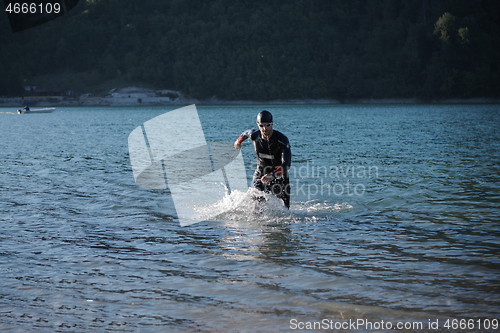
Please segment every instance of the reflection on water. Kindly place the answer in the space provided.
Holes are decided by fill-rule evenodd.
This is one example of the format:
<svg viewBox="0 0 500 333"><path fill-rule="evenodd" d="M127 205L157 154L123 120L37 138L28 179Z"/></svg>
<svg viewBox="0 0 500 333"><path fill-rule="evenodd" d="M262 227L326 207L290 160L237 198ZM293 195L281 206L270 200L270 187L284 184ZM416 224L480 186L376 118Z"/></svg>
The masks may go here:
<svg viewBox="0 0 500 333"><path fill-rule="evenodd" d="M0 327L3 331L70 332L104 331L133 332L290 332L292 323L328 320L336 324L351 320L422 323L422 331L450 331L443 326L448 318L495 319L500 312L499 260L500 146L496 106L273 106L275 118L292 143L294 166L378 167L372 175L345 174L317 176L310 171L295 175L293 186L328 184L363 184L365 191L362 195L295 192L289 212L272 196L262 208L250 200L251 194L235 191L213 206L200 208L200 215L216 216L190 227L180 227L168 190L144 190L135 186L127 151L127 137L132 129L167 110L163 108L74 108L33 118L1 113L0 145L3 163L0 209ZM208 141L231 142L255 118L253 107L199 107L199 113ZM235 119L233 126L220 127L220 112ZM248 166L255 158L249 144L242 149ZM305 126L297 126L305 110L311 119ZM441 323L437 330L428 328L430 321ZM363 326L359 331L376 331ZM315 122L318 127L304 129Z"/></svg>

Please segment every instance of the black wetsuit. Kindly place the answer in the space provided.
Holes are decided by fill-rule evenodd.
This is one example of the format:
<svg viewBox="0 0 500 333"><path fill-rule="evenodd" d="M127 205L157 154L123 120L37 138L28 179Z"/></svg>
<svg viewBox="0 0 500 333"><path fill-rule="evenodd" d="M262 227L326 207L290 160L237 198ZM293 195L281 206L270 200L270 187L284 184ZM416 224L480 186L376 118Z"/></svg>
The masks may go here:
<svg viewBox="0 0 500 333"><path fill-rule="evenodd" d="M263 139L259 130L251 129L244 132L240 135L241 141L250 138L253 142L258 161L257 167L254 173L253 180L253 186L268 193L272 193L281 199L288 209L290 205L290 187L288 169L291 163L291 151L289 141L285 135L275 129L268 141ZM280 166L283 171L283 175L266 184L261 183L261 177L266 174L276 171Z"/></svg>

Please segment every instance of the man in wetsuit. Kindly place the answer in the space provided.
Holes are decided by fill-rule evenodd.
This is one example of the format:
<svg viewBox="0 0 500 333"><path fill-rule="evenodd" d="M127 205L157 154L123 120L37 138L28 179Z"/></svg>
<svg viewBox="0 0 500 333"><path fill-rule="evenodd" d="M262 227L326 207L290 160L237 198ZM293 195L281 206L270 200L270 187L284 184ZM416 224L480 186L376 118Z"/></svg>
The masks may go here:
<svg viewBox="0 0 500 333"><path fill-rule="evenodd" d="M253 177L253 186L258 189L267 193L272 193L281 199L286 207L290 208L290 187L288 171L291 163L291 151L288 139L285 135L278 131L273 129L273 119L272 114L268 111L264 110L257 115L257 124L260 130L250 129L242 133L234 143L234 147L240 151L243 140L250 138L253 142L258 161L258 164Z"/></svg>

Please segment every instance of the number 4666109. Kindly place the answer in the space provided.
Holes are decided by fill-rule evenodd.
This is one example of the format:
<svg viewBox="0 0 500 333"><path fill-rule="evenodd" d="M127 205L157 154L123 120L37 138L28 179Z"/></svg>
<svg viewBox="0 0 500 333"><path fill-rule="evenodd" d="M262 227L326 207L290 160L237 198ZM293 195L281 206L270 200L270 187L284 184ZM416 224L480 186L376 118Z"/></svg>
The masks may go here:
<svg viewBox="0 0 500 333"><path fill-rule="evenodd" d="M61 10L61 6L60 3L53 3L55 4L49 3L42 4L30 3L9 3L6 8L6 12L10 13L19 14L40 14L45 13L49 14L54 13L58 14Z"/></svg>
<svg viewBox="0 0 500 333"><path fill-rule="evenodd" d="M497 330L499 327L499 323L498 319L470 319L468 320L464 319L458 320L460 319L451 319L453 320L448 319L444 325L445 328L455 330L460 329L464 330L468 329L471 330L480 329L484 329L488 330L490 329Z"/></svg>

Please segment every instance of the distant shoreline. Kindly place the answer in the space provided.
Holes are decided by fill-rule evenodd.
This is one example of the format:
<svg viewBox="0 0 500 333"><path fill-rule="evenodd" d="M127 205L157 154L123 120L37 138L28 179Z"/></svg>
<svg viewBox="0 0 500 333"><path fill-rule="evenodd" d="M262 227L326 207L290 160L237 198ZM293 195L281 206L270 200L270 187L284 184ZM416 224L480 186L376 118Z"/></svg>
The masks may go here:
<svg viewBox="0 0 500 333"><path fill-rule="evenodd" d="M260 101L239 100L235 101L213 100L200 100L188 98L184 98L181 100L168 102L162 101L157 101L152 98L145 101L120 100L116 101L109 98L94 98L91 100L70 99L52 102L48 101L41 101L35 104L30 104L30 106L43 107L53 107L96 106L107 106L111 107L124 106L164 106L187 105L195 104L198 105L327 105L332 104L343 105L364 104L368 105L397 104L444 104L500 104L500 99L486 98L462 99L429 100L405 99L365 99L344 101L323 99L319 100L308 99L302 100L282 100ZM14 107L21 108L25 105L22 101L22 98L0 98L0 107Z"/></svg>
<svg viewBox="0 0 500 333"><path fill-rule="evenodd" d="M236 101L206 100L200 101L195 104L204 105L260 105L264 104L275 105L286 105L331 104L349 105L354 104L500 104L500 99L488 98L472 98L470 99L454 99L432 100L408 99L357 99L349 100L319 99L302 99L282 100L260 101L248 101L244 100Z"/></svg>
<svg viewBox="0 0 500 333"><path fill-rule="evenodd" d="M262 101L250 100L220 100L215 97L203 100L188 97L177 91L165 90L155 90L133 87L118 89L114 89L106 96L94 96L90 94L85 94L78 97L54 96L35 96L3 98L0 97L0 107L22 107L26 105L41 107L42 106L58 107L63 106L170 106L195 104L200 105L289 105L326 104L500 104L500 98L473 98L467 99L455 98L436 100L423 100L415 98L397 98L375 99L368 98L362 99L341 100L331 99L293 99Z"/></svg>

